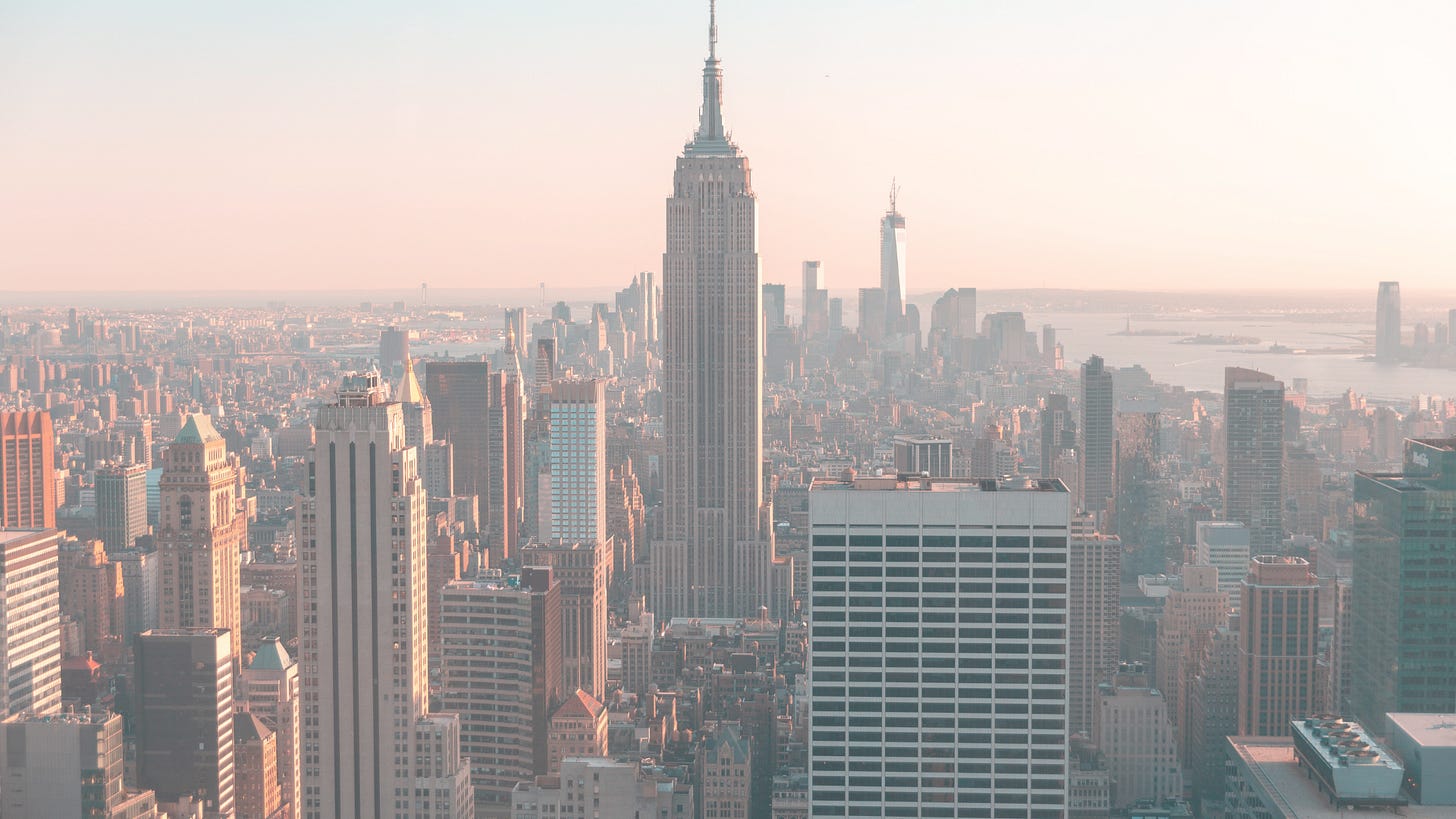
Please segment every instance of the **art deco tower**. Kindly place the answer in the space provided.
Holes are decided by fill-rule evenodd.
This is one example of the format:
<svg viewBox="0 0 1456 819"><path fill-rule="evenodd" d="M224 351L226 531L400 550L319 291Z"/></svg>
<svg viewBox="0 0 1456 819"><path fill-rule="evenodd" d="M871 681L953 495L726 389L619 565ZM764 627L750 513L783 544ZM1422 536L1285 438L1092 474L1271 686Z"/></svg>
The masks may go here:
<svg viewBox="0 0 1456 819"><path fill-rule="evenodd" d="M316 442L308 457L306 490L298 505L301 568L300 651L303 726L302 743L303 818L314 819L372 816L469 816L468 772L457 752L431 752L435 727L459 737L453 715L427 715L427 639L426 500L415 448L407 445L404 415L399 403L387 403L376 373L345 376L337 403L320 407L315 418ZM418 780L417 760L432 757L444 793L434 793Z"/></svg>
<svg viewBox="0 0 1456 819"><path fill-rule="evenodd" d="M749 162L725 132L722 113L722 71L716 55L716 15L710 21L710 47L703 74L703 101L697 133L677 161L672 195L667 201L667 237L663 265L663 339L666 454L664 484L667 488L663 539L652 553L651 605L659 617L750 615L769 602L772 546L763 526L762 429L762 317L760 271L756 243L756 200L751 188Z"/></svg>
<svg viewBox="0 0 1456 819"><path fill-rule="evenodd" d="M160 482L161 510L156 542L162 559L162 590L159 616L163 629L192 628L225 629L232 631L229 647L236 671L241 669L239 661L242 648L240 585L241 552L247 541L247 518L239 510L235 494L239 468L228 456L226 443L205 415L190 415L175 440L164 452L164 466Z"/></svg>

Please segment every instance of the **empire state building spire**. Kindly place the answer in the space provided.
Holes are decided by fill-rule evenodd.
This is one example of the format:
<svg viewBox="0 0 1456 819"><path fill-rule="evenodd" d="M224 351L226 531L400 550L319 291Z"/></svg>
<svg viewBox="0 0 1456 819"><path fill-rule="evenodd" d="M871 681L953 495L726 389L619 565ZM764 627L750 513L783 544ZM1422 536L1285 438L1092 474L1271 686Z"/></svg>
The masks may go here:
<svg viewBox="0 0 1456 819"><path fill-rule="evenodd" d="M693 141L687 145L687 154L729 155L736 154L738 150L728 140L724 126L722 111L722 70L716 51L718 32L716 21L716 0L710 0L709 52L703 72L703 102L700 111L700 122Z"/></svg>

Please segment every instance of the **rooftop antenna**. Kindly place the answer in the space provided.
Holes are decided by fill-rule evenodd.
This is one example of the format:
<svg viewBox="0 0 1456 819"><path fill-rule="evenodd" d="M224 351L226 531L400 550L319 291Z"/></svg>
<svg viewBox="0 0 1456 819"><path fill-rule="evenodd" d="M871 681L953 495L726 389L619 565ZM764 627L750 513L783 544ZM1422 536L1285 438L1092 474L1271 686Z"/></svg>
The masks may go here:
<svg viewBox="0 0 1456 819"><path fill-rule="evenodd" d="M710 44L709 60L716 60L716 46L718 38L718 31L716 21L716 0L710 0Z"/></svg>
<svg viewBox="0 0 1456 819"><path fill-rule="evenodd" d="M890 191L889 211L893 214L897 212L897 200L900 187L897 183L895 178L892 177L892 183Z"/></svg>

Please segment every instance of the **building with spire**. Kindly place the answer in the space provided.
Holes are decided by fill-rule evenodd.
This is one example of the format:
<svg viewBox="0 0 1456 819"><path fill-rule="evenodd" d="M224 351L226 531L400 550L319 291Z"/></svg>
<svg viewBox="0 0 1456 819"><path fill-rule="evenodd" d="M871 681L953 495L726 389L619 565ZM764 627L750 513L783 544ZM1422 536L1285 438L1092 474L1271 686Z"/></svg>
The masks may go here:
<svg viewBox="0 0 1456 819"><path fill-rule="evenodd" d="M229 643L235 670L239 670L242 644L240 557L247 540L247 520L237 500L238 466L228 455L226 443L206 415L191 414L172 444L164 451L164 465L160 483L161 508L156 540L161 559L160 625L166 629L189 628L228 629L234 635Z"/></svg>
<svg viewBox="0 0 1456 819"><path fill-rule="evenodd" d="M880 287L884 298L885 336L892 337L898 335L903 331L906 291L906 219L897 209L898 186L892 183L889 206L880 222Z"/></svg>
<svg viewBox="0 0 1456 819"><path fill-rule="evenodd" d="M666 488L662 540L653 547L650 586L651 607L661 616L750 616L770 602L773 549L763 493L762 436L762 298L756 224L756 199L751 188L749 162L725 130L722 109L722 68L718 59L715 9L710 5L709 53L703 72L703 102L698 129L677 160L672 194L667 201L666 249L663 260L663 374L665 449L663 484Z"/></svg>

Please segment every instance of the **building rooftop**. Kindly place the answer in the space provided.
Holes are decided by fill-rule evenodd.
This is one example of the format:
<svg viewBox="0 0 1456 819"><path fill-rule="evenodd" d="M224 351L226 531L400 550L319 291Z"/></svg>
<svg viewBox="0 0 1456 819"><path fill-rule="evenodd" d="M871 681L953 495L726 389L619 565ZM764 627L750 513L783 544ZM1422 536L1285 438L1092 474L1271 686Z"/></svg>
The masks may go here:
<svg viewBox="0 0 1456 819"><path fill-rule="evenodd" d="M294 664L280 638L266 638L255 653L252 662L247 666L251 670L264 670L281 671Z"/></svg>
<svg viewBox="0 0 1456 819"><path fill-rule="evenodd" d="M37 529L5 528L0 528L0 545L9 544L9 543L26 539L55 530Z"/></svg>
<svg viewBox="0 0 1456 819"><path fill-rule="evenodd" d="M1388 713L1386 717L1391 726L1396 726L1418 745L1425 747L1456 748L1456 714L1410 713Z"/></svg>
<svg viewBox="0 0 1456 819"><path fill-rule="evenodd" d="M174 440L174 443L193 444L203 443L209 441L220 440L222 436L218 433L207 415L198 413L189 413L185 423Z"/></svg>
<svg viewBox="0 0 1456 819"><path fill-rule="evenodd" d="M1318 780L1310 776L1297 760L1291 737L1230 737L1228 741L1231 754L1248 769L1251 781L1278 817L1297 817L1301 819L1349 819L1351 811L1335 804L1322 792ZM1412 805L1399 807L1399 815L1407 819L1449 819L1451 807Z"/></svg>
<svg viewBox="0 0 1456 819"><path fill-rule="evenodd" d="M8 724L41 724L74 725L103 724L116 715L105 709L92 710L89 706L77 711L66 711L42 714L31 711L26 711L15 714L3 720Z"/></svg>
<svg viewBox="0 0 1456 819"><path fill-rule="evenodd" d="M553 716L559 718L594 719L604 710L604 705L585 691L579 689L561 705Z"/></svg>
<svg viewBox="0 0 1456 819"><path fill-rule="evenodd" d="M811 491L841 490L875 491L988 492L1000 491L1066 493L1067 489L1058 479L1039 479L1022 476L1004 476L996 478L933 478L925 475L897 474L834 479L830 478L816 478L811 485Z"/></svg>

